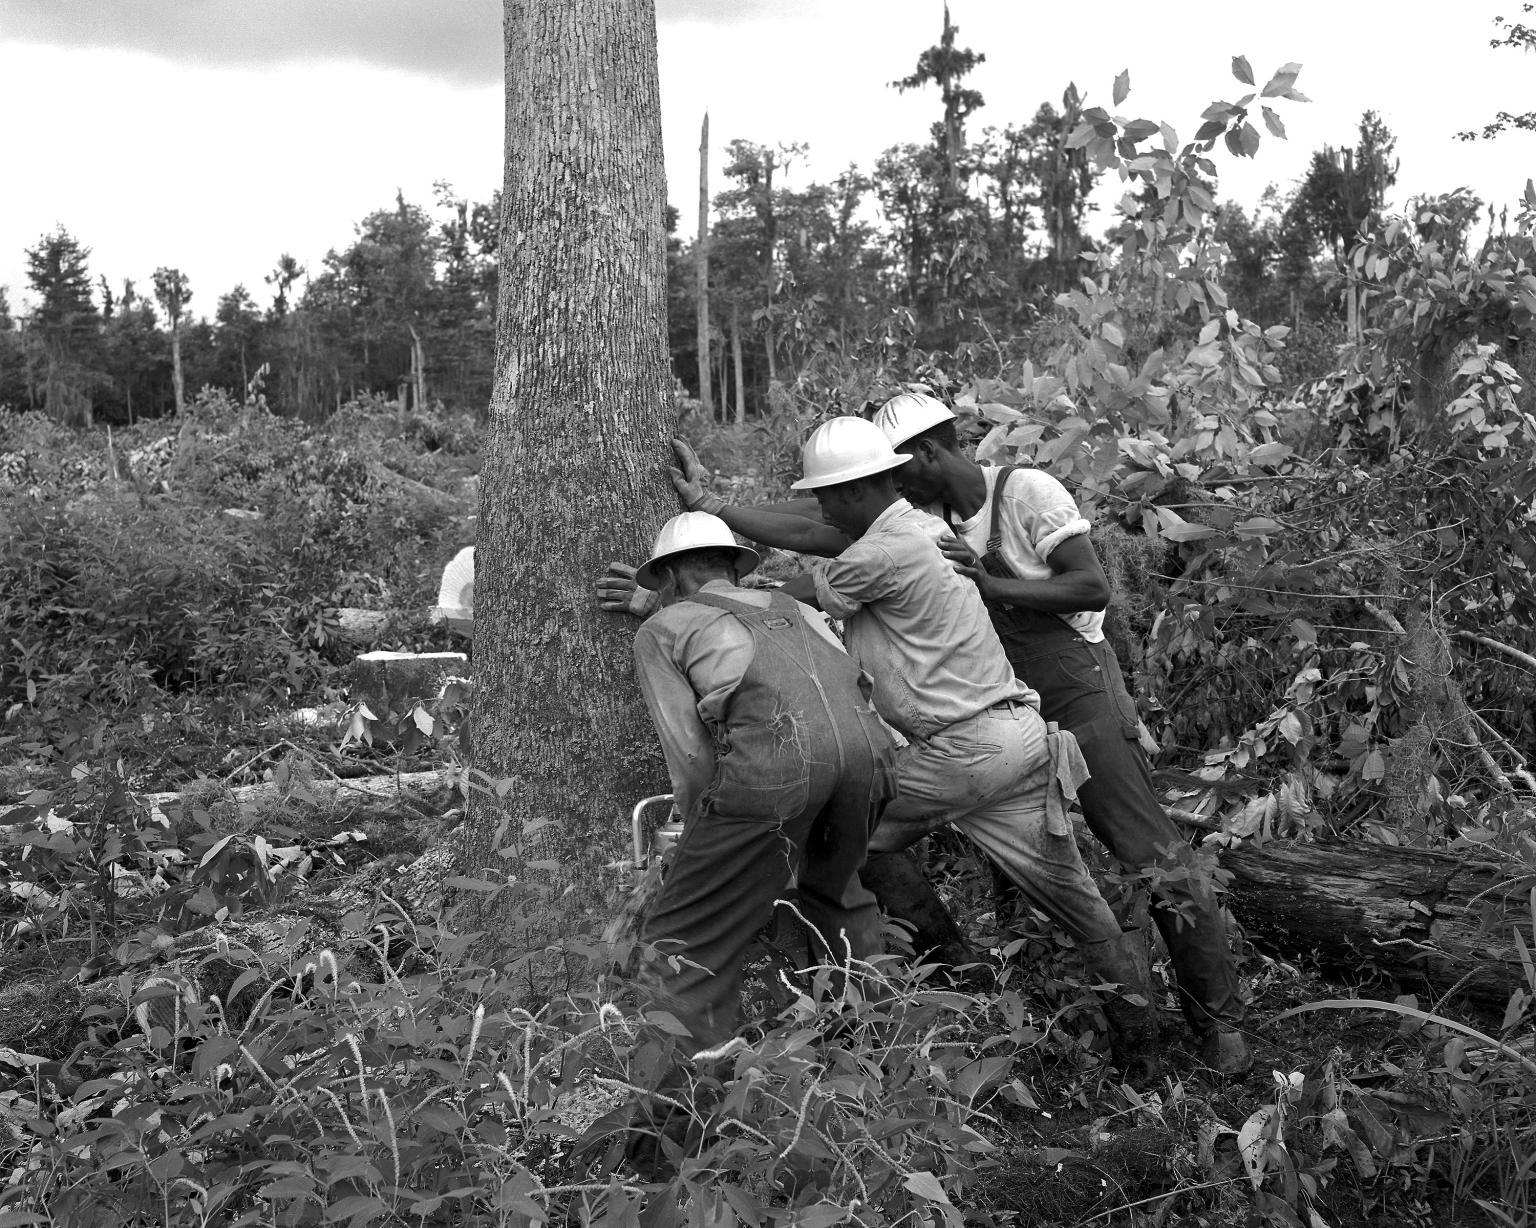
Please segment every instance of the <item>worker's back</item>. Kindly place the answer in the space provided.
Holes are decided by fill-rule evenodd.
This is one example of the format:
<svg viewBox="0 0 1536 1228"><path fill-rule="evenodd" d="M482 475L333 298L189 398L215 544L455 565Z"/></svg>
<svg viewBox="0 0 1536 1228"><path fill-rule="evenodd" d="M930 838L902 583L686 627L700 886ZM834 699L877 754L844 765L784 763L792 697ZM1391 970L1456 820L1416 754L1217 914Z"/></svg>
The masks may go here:
<svg viewBox="0 0 1536 1228"><path fill-rule="evenodd" d="M865 682L859 668L846 653L810 626L797 602L775 592L766 608L758 608L729 595L705 590L695 593L686 601L707 607L746 630L752 640L752 656L731 694L718 697L710 727L716 743L716 774L704 801L723 813L788 818L805 806L813 765L837 765L850 753L862 760L884 748L888 740L868 702ZM725 627L716 626L716 634L729 633Z"/></svg>

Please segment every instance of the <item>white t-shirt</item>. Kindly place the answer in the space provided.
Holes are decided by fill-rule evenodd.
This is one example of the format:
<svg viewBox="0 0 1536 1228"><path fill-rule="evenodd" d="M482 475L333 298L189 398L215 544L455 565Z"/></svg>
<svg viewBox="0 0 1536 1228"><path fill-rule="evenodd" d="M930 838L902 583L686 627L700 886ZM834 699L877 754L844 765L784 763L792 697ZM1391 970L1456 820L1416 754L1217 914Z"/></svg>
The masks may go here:
<svg viewBox="0 0 1536 1228"><path fill-rule="evenodd" d="M1052 551L1068 538L1088 533L1091 527L1064 486L1051 475L1032 467L1013 471L1005 486L1000 523L1002 559L1020 580L1045 580L1053 574L1047 561ZM1000 467L983 465L987 496L980 509L969 519L955 521L962 540L978 557L985 554L992 521L992 510ZM1103 611L1083 611L1058 615L1089 643L1103 641ZM928 509L942 515L942 507Z"/></svg>

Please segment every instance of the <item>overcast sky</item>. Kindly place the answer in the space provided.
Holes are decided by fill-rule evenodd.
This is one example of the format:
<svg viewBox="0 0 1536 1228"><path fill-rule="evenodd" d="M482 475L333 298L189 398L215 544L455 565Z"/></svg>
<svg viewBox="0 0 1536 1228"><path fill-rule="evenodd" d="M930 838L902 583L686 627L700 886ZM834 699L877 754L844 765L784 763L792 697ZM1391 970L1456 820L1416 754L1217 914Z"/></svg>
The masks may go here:
<svg viewBox="0 0 1536 1228"><path fill-rule="evenodd" d="M196 314L211 313L219 295L243 281L262 305L271 297L261 280L284 250L315 270L328 248L345 246L358 219L396 196L427 205L439 178L474 199L487 199L501 178L501 7L498 0L0 0L0 86L4 163L0 187L0 283L25 298L24 249L60 222L92 250L92 273L146 284L156 265L176 265L191 276ZM988 56L971 80L987 99L971 130L1027 120L1042 100L1058 101L1069 80L1107 107L1114 74L1128 68L1133 89L1121 113L1169 121L1187 139L1207 102L1241 92L1227 69L1232 55L1247 54L1261 80L1287 60L1304 65L1298 85L1313 102L1283 107L1289 142L1267 140L1251 164L1222 160L1222 196L1252 207L1268 183L1292 184L1316 146L1351 144L1361 111L1376 108L1399 137L1399 197L1469 185L1488 201L1512 202L1536 166L1536 135L1463 144L1453 136L1503 110L1536 109L1536 59L1488 47L1496 12L1518 17L1518 0L1473 0L1438 8L1348 0L1236 5L1229 0L1192 0L1161 8L1127 0L1081 5L951 0L961 42ZM828 178L852 160L867 169L886 146L924 139L941 106L934 90L899 95L889 87L940 34L940 0L659 0L661 86L668 178L686 233L694 231L699 118L709 109L715 164L729 138L810 143L812 159L793 176Z"/></svg>

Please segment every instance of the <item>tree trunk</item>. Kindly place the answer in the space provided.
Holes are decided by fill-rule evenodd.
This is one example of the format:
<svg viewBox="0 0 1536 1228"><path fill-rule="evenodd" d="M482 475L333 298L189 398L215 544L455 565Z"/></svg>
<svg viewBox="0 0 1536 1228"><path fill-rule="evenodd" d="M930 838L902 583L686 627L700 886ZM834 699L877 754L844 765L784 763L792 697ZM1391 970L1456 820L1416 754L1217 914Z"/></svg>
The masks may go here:
<svg viewBox="0 0 1536 1228"><path fill-rule="evenodd" d="M776 284L776 266L777 218L773 184L776 164L774 151L764 150L764 167L763 206L760 211L764 232L762 263L765 308L768 314L764 318L764 334L767 365L767 380L770 387L777 379L776 337L771 314L773 309Z"/></svg>
<svg viewBox="0 0 1536 1228"><path fill-rule="evenodd" d="M173 319L171 331L171 344L173 368L172 372L175 408L175 412L179 417L184 411L185 406L184 395L184 382L181 358L179 328Z"/></svg>
<svg viewBox="0 0 1536 1228"><path fill-rule="evenodd" d="M416 412L422 412L426 408L424 362L424 350L420 336L414 325L408 323L407 327L412 341L411 358L411 368L413 407Z"/></svg>
<svg viewBox="0 0 1536 1228"><path fill-rule="evenodd" d="M717 416L718 420L725 421L728 415L729 399L728 370L728 359L724 342L724 335L722 330L722 345L719 350L716 362L717 380L720 395Z"/></svg>
<svg viewBox="0 0 1536 1228"><path fill-rule="evenodd" d="M1525 976L1503 917L1518 917L1523 904L1528 925L1528 883L1498 864L1455 854L1372 844L1273 844L1223 850L1220 864L1231 876L1232 909L1250 935L1286 954L1317 954L1326 966L1356 972L1365 965L1421 994L1421 1005L1428 1007L1445 994L1498 1013Z"/></svg>
<svg viewBox="0 0 1536 1228"><path fill-rule="evenodd" d="M735 421L739 424L744 424L746 413L745 388L743 374L743 356L739 320L739 306L733 303L732 314L732 355L734 367L735 389Z"/></svg>
<svg viewBox="0 0 1536 1228"><path fill-rule="evenodd" d="M700 399L704 412L713 418L713 398L710 383L710 338L708 280L709 270L709 229L708 151L709 117L706 111L701 128L698 237L695 246L697 314L696 326L697 346L697 365Z"/></svg>
<svg viewBox="0 0 1536 1228"><path fill-rule="evenodd" d="M467 873L509 873L544 899L525 922L505 911L494 918L499 943L510 951L582 928L578 913L601 918L611 892L624 885L612 865L625 855L628 813L637 798L661 791L664 775L630 664L632 630L624 616L599 612L590 585L612 559L642 559L669 508L660 475L674 421L666 323L665 202L653 0L505 0L506 139L495 380L481 479L476 571L474 769L484 777L511 782L503 797L476 789L459 861ZM502 821L505 858L491 847Z"/></svg>

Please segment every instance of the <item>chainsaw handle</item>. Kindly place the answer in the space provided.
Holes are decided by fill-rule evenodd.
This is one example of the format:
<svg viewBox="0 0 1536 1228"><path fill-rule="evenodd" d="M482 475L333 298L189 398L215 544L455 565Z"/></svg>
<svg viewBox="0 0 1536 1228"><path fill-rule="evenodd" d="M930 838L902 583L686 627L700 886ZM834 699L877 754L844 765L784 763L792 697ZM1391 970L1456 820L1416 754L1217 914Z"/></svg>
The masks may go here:
<svg viewBox="0 0 1536 1228"><path fill-rule="evenodd" d="M675 794L668 793L644 798L633 807L631 820L632 840L635 866L640 866L647 860L648 844L644 821L644 811L652 805L664 802L670 805L675 801Z"/></svg>

